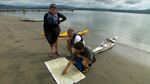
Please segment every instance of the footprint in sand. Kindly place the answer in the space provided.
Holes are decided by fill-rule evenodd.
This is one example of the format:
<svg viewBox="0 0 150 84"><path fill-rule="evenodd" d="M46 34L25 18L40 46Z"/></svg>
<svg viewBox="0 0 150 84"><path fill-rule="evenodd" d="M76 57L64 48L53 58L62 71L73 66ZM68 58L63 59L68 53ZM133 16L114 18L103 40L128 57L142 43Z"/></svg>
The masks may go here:
<svg viewBox="0 0 150 84"><path fill-rule="evenodd" d="M16 41L14 41L14 43L18 43L22 41L18 40Z"/></svg>
<svg viewBox="0 0 150 84"><path fill-rule="evenodd" d="M15 43L19 43L23 41L23 38L22 40L17 40L13 42Z"/></svg>

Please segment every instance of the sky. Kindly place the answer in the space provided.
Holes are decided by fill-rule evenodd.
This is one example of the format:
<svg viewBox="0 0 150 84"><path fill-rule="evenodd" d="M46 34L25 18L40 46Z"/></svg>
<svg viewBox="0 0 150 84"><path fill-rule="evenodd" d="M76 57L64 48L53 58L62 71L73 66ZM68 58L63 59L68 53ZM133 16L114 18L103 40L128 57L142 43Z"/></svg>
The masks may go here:
<svg viewBox="0 0 150 84"><path fill-rule="evenodd" d="M0 0L0 4L15 5L34 5L32 6L36 5L34 6L38 5L47 6L51 3L56 3L58 5L64 5L78 7L93 8L106 8L121 9L150 9L150 0Z"/></svg>

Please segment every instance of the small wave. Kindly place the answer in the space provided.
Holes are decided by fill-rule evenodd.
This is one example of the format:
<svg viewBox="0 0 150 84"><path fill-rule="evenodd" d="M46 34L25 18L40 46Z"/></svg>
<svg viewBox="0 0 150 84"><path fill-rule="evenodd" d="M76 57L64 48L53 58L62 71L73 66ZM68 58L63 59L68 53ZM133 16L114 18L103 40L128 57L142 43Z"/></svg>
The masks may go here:
<svg viewBox="0 0 150 84"><path fill-rule="evenodd" d="M126 44L118 42L116 43L122 46L125 46L130 48L134 48L134 49L142 51L150 54L150 51L143 49L142 50L140 46L140 48Z"/></svg>

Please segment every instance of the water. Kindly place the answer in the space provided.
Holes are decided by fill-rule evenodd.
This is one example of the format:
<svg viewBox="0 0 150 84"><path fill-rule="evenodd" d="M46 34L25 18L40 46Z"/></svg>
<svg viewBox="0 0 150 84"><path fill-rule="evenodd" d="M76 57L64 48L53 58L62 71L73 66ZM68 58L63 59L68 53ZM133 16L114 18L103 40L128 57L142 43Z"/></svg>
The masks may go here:
<svg viewBox="0 0 150 84"><path fill-rule="evenodd" d="M76 28L81 30L81 28L89 28L90 32L89 31L88 37L85 37L87 41L90 41L91 43L90 45L99 43L103 41L107 37L111 37L117 35L119 35L119 38L118 43L126 45L132 47L144 50L150 52L150 37L149 39L150 33L150 23L149 25L150 19L150 15L146 14L141 14L123 13L110 12L94 11L76 11L72 12L68 11L62 11L63 14L67 17L67 21L66 21L63 23L61 25L63 31L67 30L67 28L72 27ZM1 14L15 16L18 16L31 18L43 19L45 12L27 12L24 14L21 12L5 12Z"/></svg>

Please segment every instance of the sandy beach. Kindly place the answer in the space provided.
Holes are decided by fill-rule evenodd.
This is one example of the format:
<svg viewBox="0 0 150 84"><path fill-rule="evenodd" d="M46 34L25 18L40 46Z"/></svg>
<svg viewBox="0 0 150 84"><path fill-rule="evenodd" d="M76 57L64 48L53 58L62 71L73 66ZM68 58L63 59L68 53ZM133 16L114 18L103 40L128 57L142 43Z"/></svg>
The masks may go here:
<svg viewBox="0 0 150 84"><path fill-rule="evenodd" d="M40 34L43 30L43 23L41 22L25 22L19 21L20 17L2 16L0 16L1 21L0 22L0 84L56 84L56 83L45 65L44 62L58 57L59 56L49 57L48 56L49 50L49 46L46 40L42 39L41 38ZM125 45L119 43L115 43L117 44L111 49L105 52L101 53L96 56L97 60L95 64L91 67L89 71L86 75L86 78L77 83L78 84L150 84L150 53ZM65 41L61 40L60 42L59 40L59 49L62 54L62 56L67 56L68 53L66 48L65 47ZM87 39L89 36L88 34L86 37L87 43L87 44L91 42ZM95 44L91 47L96 46Z"/></svg>

